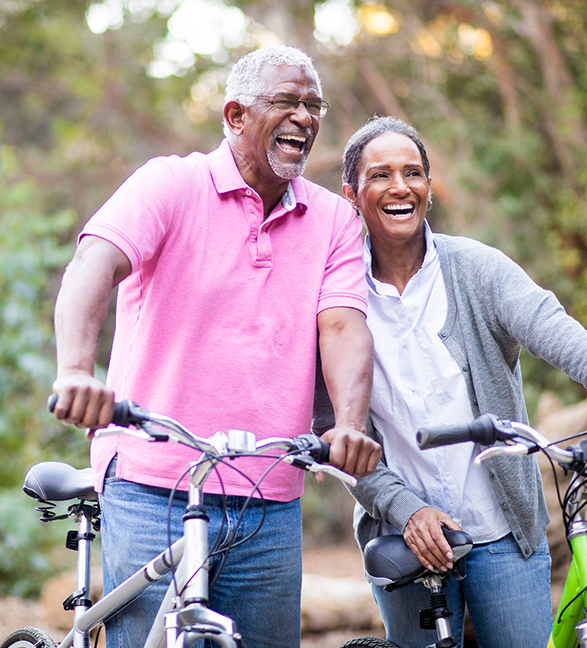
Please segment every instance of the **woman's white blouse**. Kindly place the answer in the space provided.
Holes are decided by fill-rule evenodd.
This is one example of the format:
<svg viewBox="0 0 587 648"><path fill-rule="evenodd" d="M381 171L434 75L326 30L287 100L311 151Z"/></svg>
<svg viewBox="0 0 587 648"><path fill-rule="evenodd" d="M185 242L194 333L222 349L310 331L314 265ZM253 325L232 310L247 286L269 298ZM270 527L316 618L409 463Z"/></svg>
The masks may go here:
<svg viewBox="0 0 587 648"><path fill-rule="evenodd" d="M459 367L438 335L447 316L447 297L438 256L430 227L425 223L427 249L422 267L410 280L401 296L393 285L380 282L372 276L370 244L368 238L365 243L365 256L369 294L367 321L375 342L374 382L370 410L374 426L380 434L388 467L402 477L407 486L418 496L432 506L450 515L477 543L494 541L509 533L509 528L496 500L485 466L475 466L473 460L480 448L472 442L422 451L418 447L415 439L417 430L424 426L470 422L473 418L465 382ZM389 526L389 533L398 532Z"/></svg>

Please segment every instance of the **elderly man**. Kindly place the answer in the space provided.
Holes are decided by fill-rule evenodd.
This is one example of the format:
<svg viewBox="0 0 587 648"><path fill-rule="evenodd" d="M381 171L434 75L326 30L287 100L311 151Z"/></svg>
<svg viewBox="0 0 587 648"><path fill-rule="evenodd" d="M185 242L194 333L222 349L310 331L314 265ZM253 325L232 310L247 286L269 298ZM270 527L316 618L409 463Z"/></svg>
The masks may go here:
<svg viewBox="0 0 587 648"><path fill-rule="evenodd" d="M57 418L80 427L98 428L110 423L114 399L131 398L143 406L172 416L202 436L230 428L250 429L259 437L303 434L310 429L317 336L325 380L336 411L336 425L322 436L331 446L331 463L358 477L374 471L381 448L364 434L372 377L372 340L365 323L366 298L360 222L345 200L300 177L328 104L322 99L320 81L310 59L298 49L281 47L258 50L239 60L227 80L224 114L225 140L212 153L154 158L133 174L88 222L81 234L78 249L66 271L56 305L58 375L54 385ZM301 472L281 465L260 486L267 505L267 520L255 538L232 550L219 576L213 562L210 607L235 619L247 647L299 647L301 564ZM167 545L166 513L169 493L193 456L172 444L151 445L129 437L109 437L92 443L91 457L103 512L103 565L106 591L112 588ZM107 646L142 646L163 592L155 587L107 625ZM237 473L221 469L207 481L206 503L212 535L221 528L223 512L222 493L228 493L228 518L237 517L252 483ZM106 387L93 376L96 342L107 311L112 288L118 285L117 321ZM173 535L180 536L185 494L174 501ZM238 466L255 482L267 466L245 461ZM246 510L254 529L261 508L258 500Z"/></svg>

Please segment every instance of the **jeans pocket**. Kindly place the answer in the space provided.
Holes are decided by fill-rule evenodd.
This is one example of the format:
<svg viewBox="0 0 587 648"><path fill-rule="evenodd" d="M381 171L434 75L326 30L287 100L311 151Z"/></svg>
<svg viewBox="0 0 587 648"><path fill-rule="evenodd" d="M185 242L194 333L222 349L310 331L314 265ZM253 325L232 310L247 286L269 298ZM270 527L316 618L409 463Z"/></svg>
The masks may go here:
<svg viewBox="0 0 587 648"><path fill-rule="evenodd" d="M114 455L109 464L106 470L105 475L105 480L104 478L105 483L111 483L117 480L116 475L117 455Z"/></svg>
<svg viewBox="0 0 587 648"><path fill-rule="evenodd" d="M521 549L515 540L513 534L511 533L494 542L488 544L488 551L492 554L518 554L522 555ZM543 554L549 555L549 549L546 537L545 534L533 553L538 555Z"/></svg>
<svg viewBox="0 0 587 648"><path fill-rule="evenodd" d="M497 541L488 543L488 551L492 554L521 554L521 551L518 545L514 539L513 534L510 533Z"/></svg>

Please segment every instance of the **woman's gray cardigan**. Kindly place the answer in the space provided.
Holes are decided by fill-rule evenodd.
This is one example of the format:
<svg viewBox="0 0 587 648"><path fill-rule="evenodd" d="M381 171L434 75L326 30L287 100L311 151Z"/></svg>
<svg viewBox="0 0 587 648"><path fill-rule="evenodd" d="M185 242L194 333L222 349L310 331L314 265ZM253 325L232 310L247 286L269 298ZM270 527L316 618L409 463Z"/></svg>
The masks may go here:
<svg viewBox="0 0 587 648"><path fill-rule="evenodd" d="M474 417L490 412L504 419L527 422L519 360L520 347L561 369L577 382L587 385L587 331L566 313L554 294L537 286L518 265L498 250L467 238L434 234L446 289L448 306L446 321L439 335L461 368L467 387ZM518 457L499 455L484 461L500 507L525 558L534 552L546 529L549 519L543 495L540 473L534 456ZM412 515L427 504L415 495L385 464L383 459L374 474L360 480L351 491L357 502L354 518L355 534L361 549L372 538L380 535L381 520L386 521L402 532ZM325 391L320 385L316 394L314 428L319 432L329 427ZM377 433L369 422L367 433L377 439Z"/></svg>

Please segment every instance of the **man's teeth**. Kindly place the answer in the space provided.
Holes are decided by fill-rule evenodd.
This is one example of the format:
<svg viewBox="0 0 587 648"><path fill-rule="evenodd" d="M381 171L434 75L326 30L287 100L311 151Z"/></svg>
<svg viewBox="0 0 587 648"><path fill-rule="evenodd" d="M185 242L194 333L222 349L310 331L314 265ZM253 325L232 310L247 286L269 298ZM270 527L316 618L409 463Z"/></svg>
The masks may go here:
<svg viewBox="0 0 587 648"><path fill-rule="evenodd" d="M297 148L298 150L302 150L306 142L306 138L301 136L291 135L285 135L281 136L278 136L278 140L283 143L290 145Z"/></svg>
<svg viewBox="0 0 587 648"><path fill-rule="evenodd" d="M403 205L392 206L390 205L383 207L383 211L387 214L394 216L403 216L411 214L414 210L414 204L407 204Z"/></svg>

